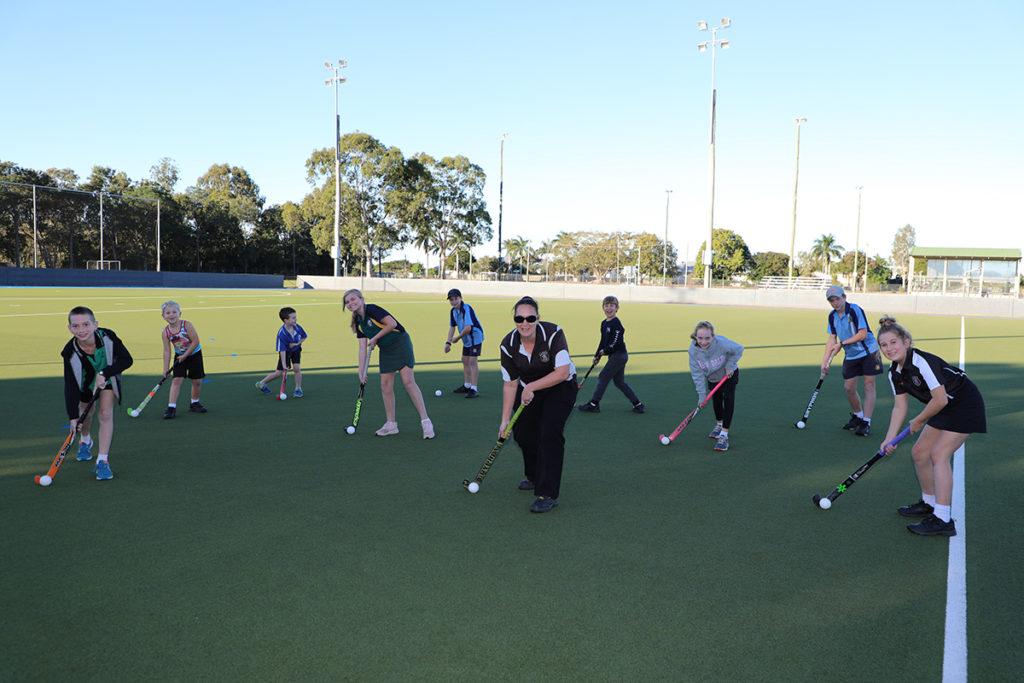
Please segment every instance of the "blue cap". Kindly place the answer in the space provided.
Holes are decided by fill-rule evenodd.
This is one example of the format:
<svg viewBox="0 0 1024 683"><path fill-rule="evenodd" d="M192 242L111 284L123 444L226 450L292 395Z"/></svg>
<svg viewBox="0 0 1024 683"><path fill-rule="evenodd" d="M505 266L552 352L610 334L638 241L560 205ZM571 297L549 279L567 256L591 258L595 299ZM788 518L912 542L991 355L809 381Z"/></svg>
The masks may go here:
<svg viewBox="0 0 1024 683"><path fill-rule="evenodd" d="M829 299L833 297L841 298L845 296L845 293L842 287L838 285L833 285L827 289L826 294L826 299Z"/></svg>

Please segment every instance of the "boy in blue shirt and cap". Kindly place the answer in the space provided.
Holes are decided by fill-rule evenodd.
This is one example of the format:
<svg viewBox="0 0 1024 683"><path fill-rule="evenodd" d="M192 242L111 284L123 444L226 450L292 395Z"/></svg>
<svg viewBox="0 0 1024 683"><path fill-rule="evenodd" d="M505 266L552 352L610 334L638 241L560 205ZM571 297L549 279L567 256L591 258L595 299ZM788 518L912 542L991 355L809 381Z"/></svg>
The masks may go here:
<svg viewBox="0 0 1024 683"><path fill-rule="evenodd" d="M832 309L828 318L826 347L821 366L822 373L828 374L830 358L842 348L845 352L842 372L846 394L852 409L850 421L842 428L853 431L859 436L869 436L871 418L876 400L875 377L882 373L882 362L878 344L868 325L865 313L862 308L848 301L842 286L832 285L826 292L826 297ZM863 402L858 392L858 378L864 376L864 395Z"/></svg>

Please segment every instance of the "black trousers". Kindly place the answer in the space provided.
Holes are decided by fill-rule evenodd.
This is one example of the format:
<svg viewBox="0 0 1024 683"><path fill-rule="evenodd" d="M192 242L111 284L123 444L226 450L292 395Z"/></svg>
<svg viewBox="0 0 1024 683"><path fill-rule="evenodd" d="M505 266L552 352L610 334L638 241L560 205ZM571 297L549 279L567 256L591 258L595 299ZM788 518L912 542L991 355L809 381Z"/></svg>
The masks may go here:
<svg viewBox="0 0 1024 683"><path fill-rule="evenodd" d="M553 387L536 392L533 401L523 411L513 428L513 435L523 454L525 478L535 483L535 495L558 499L563 466L565 440L564 428L569 416L573 411L578 388L574 377ZM522 390L521 386L517 392L514 409L520 404Z"/></svg>
<svg viewBox="0 0 1024 683"><path fill-rule="evenodd" d="M624 369L628 359L628 352L621 351L606 357L606 364L599 375L598 382L591 400L595 403L599 403L603 396L610 382L614 382L615 386L624 394L631 403L636 404L639 400L635 393L624 379Z"/></svg>

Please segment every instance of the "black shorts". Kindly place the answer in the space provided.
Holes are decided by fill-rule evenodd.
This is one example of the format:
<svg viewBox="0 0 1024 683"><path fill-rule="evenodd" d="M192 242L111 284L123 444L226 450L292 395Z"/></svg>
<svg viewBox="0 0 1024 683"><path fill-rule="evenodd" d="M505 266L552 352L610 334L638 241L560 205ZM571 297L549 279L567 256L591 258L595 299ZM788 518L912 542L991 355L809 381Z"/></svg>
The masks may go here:
<svg viewBox="0 0 1024 683"><path fill-rule="evenodd" d="M174 363L172 369L172 374L174 378L189 378L195 380L201 379L205 377L204 367L201 349L184 359Z"/></svg>
<svg viewBox="0 0 1024 683"><path fill-rule="evenodd" d="M79 399L80 403L85 404L91 400L93 395L91 391L87 389L79 391ZM113 391L114 389L113 382L108 379L107 383L102 391Z"/></svg>
<svg viewBox="0 0 1024 683"><path fill-rule="evenodd" d="M476 344L478 345L467 346L463 345L462 357L480 357L482 349L482 344Z"/></svg>
<svg viewBox="0 0 1024 683"><path fill-rule="evenodd" d="M874 352L853 360L844 360L842 368L842 375L844 379L849 379L861 376L875 376L881 374L883 370L880 351Z"/></svg>
<svg viewBox="0 0 1024 683"><path fill-rule="evenodd" d="M301 347L299 347L285 352L286 358L287 368L291 369L295 365L301 365ZM282 371L285 369L281 363L280 351L278 357L277 370Z"/></svg>
<svg viewBox="0 0 1024 683"><path fill-rule="evenodd" d="M951 432L967 434L976 433L986 433L987 429L984 401L982 395L973 382L967 381L960 389L956 397L951 401L937 414L928 420L927 424L933 428Z"/></svg>

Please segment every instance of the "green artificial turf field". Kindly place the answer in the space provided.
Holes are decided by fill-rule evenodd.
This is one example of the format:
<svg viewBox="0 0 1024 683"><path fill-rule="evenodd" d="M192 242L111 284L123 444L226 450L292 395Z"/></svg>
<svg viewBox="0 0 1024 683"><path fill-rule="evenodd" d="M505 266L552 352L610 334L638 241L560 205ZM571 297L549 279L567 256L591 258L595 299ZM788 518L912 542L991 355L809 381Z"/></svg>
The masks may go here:
<svg viewBox="0 0 1024 683"><path fill-rule="evenodd" d="M0 503L5 523L0 591L0 680L788 680L939 680L942 666L948 540L911 536L894 508L919 496L907 448L878 464L826 512L813 508L810 496L826 493L872 455L885 431L893 399L883 376L871 438L840 431L848 410L838 368L827 379L806 430L794 429L818 378L827 307L812 311L627 304L620 311L631 356L626 377L649 409L639 416L612 385L597 415L575 413L569 420L561 506L546 516L527 512L532 495L516 490L523 463L514 442L505 447L477 495L467 494L460 483L475 474L496 439L501 407L496 345L511 327L511 299L470 299L486 330L479 400L450 393L463 379L458 351L443 355L449 308L443 296L387 294L367 298L391 311L414 336L417 377L438 436L422 441L417 416L401 386L396 387L400 435L380 439L372 433L384 420L376 371L371 373L358 434L347 436L356 394L356 343L336 291L0 289L0 416ZM974 681L1013 680L1024 667L1018 641L1024 623L1023 550L1007 524L1020 519L1024 464L1020 449L1024 321L968 318L966 369L985 395L990 431L967 442L967 545L969 672ZM69 337L65 313L75 304L92 306L101 325L115 329L133 355L110 458L115 480L99 483L71 454L50 488L37 487L66 433L59 351ZM704 318L745 348L729 452L712 451L710 406L668 448L657 443L696 403L685 354L693 325ZM200 334L208 377L201 396L210 413L162 421L167 385L136 420L126 415L160 379L160 304L174 297ZM302 358L304 398L279 403L252 386L274 366L278 308L292 305L309 337ZM564 326L578 369L585 372L597 343L602 291L590 302L541 300L541 316ZM898 316L920 347L958 361L960 317ZM596 370L579 396L586 400L596 384Z"/></svg>

